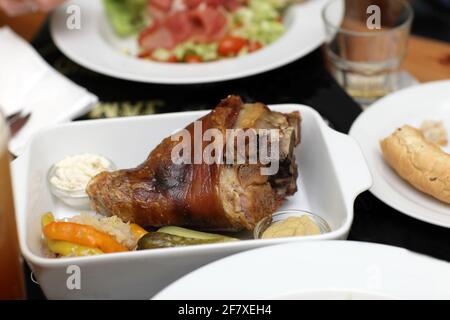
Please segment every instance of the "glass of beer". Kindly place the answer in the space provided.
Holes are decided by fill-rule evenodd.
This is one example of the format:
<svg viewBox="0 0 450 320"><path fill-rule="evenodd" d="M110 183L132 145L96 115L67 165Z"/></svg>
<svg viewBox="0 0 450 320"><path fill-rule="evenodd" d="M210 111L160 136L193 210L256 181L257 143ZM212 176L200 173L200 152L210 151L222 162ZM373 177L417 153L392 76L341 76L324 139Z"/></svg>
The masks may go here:
<svg viewBox="0 0 450 320"><path fill-rule="evenodd" d="M399 88L399 70L407 50L407 44L413 17L413 9L407 0L331 0L324 8L322 13L327 38L325 47L330 65L331 71L338 82L355 100L364 105L369 104L389 93Z"/></svg>
<svg viewBox="0 0 450 320"><path fill-rule="evenodd" d="M15 217L10 170L10 157L7 146L8 138L8 128L4 118L0 111L0 299L25 299L25 293L22 266Z"/></svg>

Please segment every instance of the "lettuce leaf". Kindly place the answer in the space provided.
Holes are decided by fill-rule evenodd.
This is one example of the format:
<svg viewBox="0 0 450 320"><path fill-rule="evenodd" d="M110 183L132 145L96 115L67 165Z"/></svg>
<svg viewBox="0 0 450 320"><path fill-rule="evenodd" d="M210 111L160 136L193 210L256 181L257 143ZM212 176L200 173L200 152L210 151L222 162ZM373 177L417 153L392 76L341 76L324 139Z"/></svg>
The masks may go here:
<svg viewBox="0 0 450 320"><path fill-rule="evenodd" d="M119 36L124 37L132 35L137 33L145 27L147 22L146 7L148 0L103 0L104 7L108 18L114 30Z"/></svg>

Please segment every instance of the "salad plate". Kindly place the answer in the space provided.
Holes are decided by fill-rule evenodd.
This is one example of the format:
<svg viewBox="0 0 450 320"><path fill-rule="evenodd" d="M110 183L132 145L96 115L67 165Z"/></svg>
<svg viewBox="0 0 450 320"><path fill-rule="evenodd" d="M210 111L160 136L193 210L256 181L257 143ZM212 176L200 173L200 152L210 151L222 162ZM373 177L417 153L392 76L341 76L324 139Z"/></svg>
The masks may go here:
<svg viewBox="0 0 450 320"><path fill-rule="evenodd" d="M156 295L153 299L178 300L190 299L197 300L272 300L276 299L291 300L339 300L450 299L450 264L446 262L424 256L399 248L376 244L346 241L321 241L286 244L258 249L234 255L210 264L195 271L177 281Z"/></svg>
<svg viewBox="0 0 450 320"><path fill-rule="evenodd" d="M374 104L355 121L350 131L350 135L358 141L363 151L373 176L374 184L370 190L377 198L399 211L416 219L440 226L450 228L450 209L448 205L433 198L415 189L394 172L383 159L380 147L380 141L388 136L397 129L405 125L409 125L419 128L424 121L428 120L441 122L446 130L450 130L450 94L450 81L439 81L415 86L399 91L380 100ZM445 152L450 152L450 147L442 147Z"/></svg>
<svg viewBox="0 0 450 320"><path fill-rule="evenodd" d="M102 1L78 0L71 0L66 2L54 12L51 21L51 33L56 46L68 57L79 64L93 71L112 77L139 82L169 84L188 84L214 82L222 81L245 77L265 72L282 66L301 58L320 46L325 39L325 34L321 18L321 11L327 0L312 0L290 6L283 15L284 32L279 39L257 51L252 53L219 60L192 64L159 62L137 58L139 48L136 36L122 38L114 31L103 6ZM74 28L68 26L68 20L73 12L80 12L79 26Z"/></svg>

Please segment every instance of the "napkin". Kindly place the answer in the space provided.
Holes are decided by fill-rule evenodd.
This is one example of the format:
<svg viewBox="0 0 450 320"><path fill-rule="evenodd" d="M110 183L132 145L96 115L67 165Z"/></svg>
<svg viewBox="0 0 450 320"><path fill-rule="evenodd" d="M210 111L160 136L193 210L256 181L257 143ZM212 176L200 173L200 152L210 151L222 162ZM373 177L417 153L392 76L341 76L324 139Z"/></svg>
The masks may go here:
<svg viewBox="0 0 450 320"><path fill-rule="evenodd" d="M48 65L42 57L35 51L33 47L7 27L2 27L0 31L0 108L6 117L22 110L23 114L31 112L31 116L25 126L11 140L9 144L10 152L16 155L20 154L32 136L40 130L48 126L69 121L86 113L98 102L98 98L93 94L69 80Z"/></svg>

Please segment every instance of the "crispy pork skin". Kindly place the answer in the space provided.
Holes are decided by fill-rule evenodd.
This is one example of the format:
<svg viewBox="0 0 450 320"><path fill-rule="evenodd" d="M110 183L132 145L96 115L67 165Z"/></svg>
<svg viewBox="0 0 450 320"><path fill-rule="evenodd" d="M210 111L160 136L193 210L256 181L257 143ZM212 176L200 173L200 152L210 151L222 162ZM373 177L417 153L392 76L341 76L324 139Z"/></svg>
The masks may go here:
<svg viewBox="0 0 450 320"><path fill-rule="evenodd" d="M279 169L274 175L263 175L261 169L270 166L259 162L255 164L236 164L232 163L212 164L177 164L172 161L172 149L180 142L174 141L169 137L163 140L150 154L144 163L136 168L111 172L103 172L92 179L87 188L92 207L97 211L106 215L116 215L127 221L154 227L170 225L193 227L209 230L238 231L245 229L252 230L259 220L273 213L282 203L286 197L297 192L297 167L294 155L294 147L300 143L300 127L301 119L299 113L284 114L270 111L268 107L262 104L244 104L239 97L230 96L219 104L211 113L200 119L203 132L212 128L218 129L225 137L227 129L278 129L279 155ZM190 132L194 140L194 123L185 128ZM201 146L202 150L212 142L202 142ZM221 146L225 152L226 138Z"/></svg>

